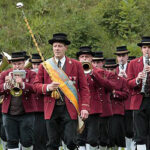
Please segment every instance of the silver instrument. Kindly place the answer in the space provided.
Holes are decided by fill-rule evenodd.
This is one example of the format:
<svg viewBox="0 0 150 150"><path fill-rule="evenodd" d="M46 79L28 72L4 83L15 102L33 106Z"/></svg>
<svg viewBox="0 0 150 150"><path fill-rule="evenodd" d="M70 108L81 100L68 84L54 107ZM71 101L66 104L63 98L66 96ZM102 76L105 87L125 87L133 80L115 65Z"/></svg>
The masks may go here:
<svg viewBox="0 0 150 150"><path fill-rule="evenodd" d="M147 95L149 93L146 92L147 88L147 82L148 74L145 69L146 66L149 65L149 59L148 52L145 57L145 62L143 72L147 73L146 74L145 78L142 80L142 85L141 92L139 93Z"/></svg>

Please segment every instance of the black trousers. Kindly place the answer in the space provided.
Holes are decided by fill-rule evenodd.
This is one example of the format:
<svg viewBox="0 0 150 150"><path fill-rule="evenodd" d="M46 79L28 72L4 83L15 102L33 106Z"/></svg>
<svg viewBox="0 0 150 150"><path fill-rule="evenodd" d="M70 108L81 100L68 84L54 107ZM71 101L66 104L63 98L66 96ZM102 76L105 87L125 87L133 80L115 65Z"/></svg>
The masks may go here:
<svg viewBox="0 0 150 150"><path fill-rule="evenodd" d="M88 119L85 120L85 128L82 134L78 134L77 137L77 142L76 142L78 146L83 146L87 143L91 145L92 146L96 146L98 145L99 131L99 114L91 114L93 115L89 115Z"/></svg>
<svg viewBox="0 0 150 150"><path fill-rule="evenodd" d="M124 120L124 116L120 115L116 115L118 114L114 115L111 117L110 124L110 147L118 146L119 147L124 147L126 146L125 141L125 131Z"/></svg>
<svg viewBox="0 0 150 150"><path fill-rule="evenodd" d="M34 143L33 150L46 150L47 135L46 130L46 124L44 118L44 113L42 112L37 112L33 114L35 115L34 125Z"/></svg>
<svg viewBox="0 0 150 150"><path fill-rule="evenodd" d="M125 134L127 138L133 138L134 137L133 124L133 110L126 110L125 113L125 117L124 115L125 121Z"/></svg>
<svg viewBox="0 0 150 150"><path fill-rule="evenodd" d="M24 147L31 147L29 146L33 145L33 126L34 118L34 114L30 113L32 114L27 114L14 116L6 114L3 114L3 123L6 135L8 145L7 145L10 149L14 148L18 148L19 141Z"/></svg>
<svg viewBox="0 0 150 150"><path fill-rule="evenodd" d="M108 146L109 148L110 142L110 124L111 126L110 121L111 116L109 117L99 117L99 145L104 146Z"/></svg>
<svg viewBox="0 0 150 150"><path fill-rule="evenodd" d="M139 110L134 110L134 125L135 133L134 137L136 144L147 144L148 138L150 135L150 98L144 98L141 105Z"/></svg>
<svg viewBox="0 0 150 150"><path fill-rule="evenodd" d="M70 116L66 107L66 105L61 105L59 106L55 105L53 113L51 118L52 119L46 120L46 127L48 136L47 149L48 150L58 150L58 149L60 145L60 141L63 140L64 142L70 150L74 150L76 146L75 143L76 134L77 128L77 120L72 120Z"/></svg>

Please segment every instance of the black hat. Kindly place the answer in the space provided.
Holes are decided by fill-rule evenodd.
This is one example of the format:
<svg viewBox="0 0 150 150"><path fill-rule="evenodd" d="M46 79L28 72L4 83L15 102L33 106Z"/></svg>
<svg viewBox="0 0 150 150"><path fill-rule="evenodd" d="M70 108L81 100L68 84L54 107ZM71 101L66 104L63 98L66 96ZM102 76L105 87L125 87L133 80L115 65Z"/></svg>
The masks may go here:
<svg viewBox="0 0 150 150"><path fill-rule="evenodd" d="M10 61L14 62L17 61L24 61L25 60L25 56L23 52L13 52L12 55L12 57Z"/></svg>
<svg viewBox="0 0 150 150"><path fill-rule="evenodd" d="M23 54L26 60L29 58L30 58L27 54L27 52L26 51L22 51Z"/></svg>
<svg viewBox="0 0 150 150"><path fill-rule="evenodd" d="M92 54L90 55L94 56L94 52L91 51L92 48L89 46L83 46L79 48L79 52L76 53L77 58L78 57L83 54Z"/></svg>
<svg viewBox="0 0 150 150"><path fill-rule="evenodd" d="M67 38L67 35L63 33L55 33L57 34L53 34L53 38L47 42L49 42L49 44L53 44L55 42L60 42L65 44L68 45L71 43Z"/></svg>
<svg viewBox="0 0 150 150"><path fill-rule="evenodd" d="M129 62L137 57L135 56L129 56L128 58L128 62Z"/></svg>
<svg viewBox="0 0 150 150"><path fill-rule="evenodd" d="M142 37L141 43L136 44L141 47L144 45L150 45L150 37L148 36L144 36L146 37Z"/></svg>
<svg viewBox="0 0 150 150"><path fill-rule="evenodd" d="M94 57L91 59L94 61L102 61L106 59L103 57L103 52L98 51L100 52L95 52Z"/></svg>
<svg viewBox="0 0 150 150"><path fill-rule="evenodd" d="M127 49L127 47L125 46L119 46L118 48L117 46L116 52L113 54L118 55L126 54L130 53Z"/></svg>
<svg viewBox="0 0 150 150"><path fill-rule="evenodd" d="M116 59L112 58L108 59L106 59L104 66L104 68L115 68L119 65L117 64L116 63Z"/></svg>
<svg viewBox="0 0 150 150"><path fill-rule="evenodd" d="M33 53L30 61L32 63L41 63L42 61L42 60L39 54L37 53L34 54Z"/></svg>

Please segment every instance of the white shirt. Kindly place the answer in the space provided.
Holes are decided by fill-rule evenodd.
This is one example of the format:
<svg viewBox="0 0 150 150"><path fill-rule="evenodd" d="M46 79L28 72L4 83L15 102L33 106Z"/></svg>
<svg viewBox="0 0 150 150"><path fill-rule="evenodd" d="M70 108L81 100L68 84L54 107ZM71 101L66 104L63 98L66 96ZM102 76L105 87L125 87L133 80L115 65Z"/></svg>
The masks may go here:
<svg viewBox="0 0 150 150"><path fill-rule="evenodd" d="M122 71L126 72L127 67L127 63L125 65L124 63L124 68L123 70L120 64L119 66L119 71Z"/></svg>
<svg viewBox="0 0 150 150"><path fill-rule="evenodd" d="M61 64L61 68L63 68L64 65L66 60L66 59L65 55L62 59L60 59ZM58 63L59 59L54 57L55 60L58 65Z"/></svg>

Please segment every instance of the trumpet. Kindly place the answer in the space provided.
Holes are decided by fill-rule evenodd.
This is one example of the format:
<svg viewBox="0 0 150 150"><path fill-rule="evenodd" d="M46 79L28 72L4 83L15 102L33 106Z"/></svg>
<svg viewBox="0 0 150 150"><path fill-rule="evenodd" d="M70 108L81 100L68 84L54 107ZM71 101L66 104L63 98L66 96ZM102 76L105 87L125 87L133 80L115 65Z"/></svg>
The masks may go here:
<svg viewBox="0 0 150 150"><path fill-rule="evenodd" d="M91 63L89 62L82 62L82 64L84 71L85 74L90 74L91 73L93 68Z"/></svg>
<svg viewBox="0 0 150 150"><path fill-rule="evenodd" d="M9 82L6 84L8 85L6 85L9 90L10 88L10 92L12 96L17 97L21 96L23 91L22 90L20 87L19 83L16 82L16 76L19 76L24 79L26 76L26 71L24 70L13 70L13 72L10 72L8 76L10 76L11 77Z"/></svg>

